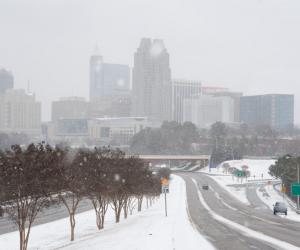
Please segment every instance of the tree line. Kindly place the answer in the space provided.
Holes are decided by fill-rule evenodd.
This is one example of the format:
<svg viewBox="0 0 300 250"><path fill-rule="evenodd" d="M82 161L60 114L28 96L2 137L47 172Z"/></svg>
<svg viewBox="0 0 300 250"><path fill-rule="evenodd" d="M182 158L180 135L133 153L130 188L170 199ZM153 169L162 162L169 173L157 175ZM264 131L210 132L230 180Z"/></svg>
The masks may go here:
<svg viewBox="0 0 300 250"><path fill-rule="evenodd" d="M109 206L114 210L116 224L120 221L122 210L125 218L131 213L136 205L139 212L141 211L144 198L151 204L161 191L160 177L151 172L147 163L136 157L125 157L125 153L118 149L112 149L108 147L96 148L92 150L80 149L75 150L70 148L57 146L53 147L44 143L25 146L13 145L10 150L0 151L0 207L18 227L20 239L20 250L27 250L28 242L31 228L38 214L43 210L54 204L63 204L68 212L70 224L70 239L74 240L74 231L76 223L75 217L79 203L84 199L89 199L95 211L95 219L96 225L99 230L104 228L106 212Z"/></svg>
<svg viewBox="0 0 300 250"><path fill-rule="evenodd" d="M158 128L146 128L142 130L133 137L130 144L130 152L140 154L201 154L205 155L216 154L216 162L220 162L231 159L238 159L244 156L281 156L289 153L292 154L299 152L300 148L300 130L293 127L287 129L277 130L266 125L262 125L253 127L243 124L232 126L227 125L221 122L217 122L213 124L208 128L197 128L192 122L186 122L182 124L173 121L169 122L165 122Z"/></svg>
<svg viewBox="0 0 300 250"><path fill-rule="evenodd" d="M291 195L291 184L294 182L298 182L297 177L298 166L300 169L300 157L288 154L279 158L275 163L275 164L271 165L269 169L269 173L273 176L277 178L280 178L282 182L282 185L284 185L286 189L286 194L292 198L294 199L296 198Z"/></svg>

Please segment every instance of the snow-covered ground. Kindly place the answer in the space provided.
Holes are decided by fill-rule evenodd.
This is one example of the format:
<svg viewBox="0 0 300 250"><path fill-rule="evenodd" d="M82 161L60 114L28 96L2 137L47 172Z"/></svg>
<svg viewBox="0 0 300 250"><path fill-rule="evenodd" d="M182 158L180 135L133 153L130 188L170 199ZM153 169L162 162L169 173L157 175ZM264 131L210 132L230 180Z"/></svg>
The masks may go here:
<svg viewBox="0 0 300 250"><path fill-rule="evenodd" d="M278 214L283 218L289 219L291 220L300 221L300 215L296 213L294 209L290 204L286 198L278 193L274 188L273 185L265 185L267 186L261 188L257 188L256 192L257 192L259 198L272 210L273 210L273 206L275 203L276 202L283 202L287 205L288 209L288 214L287 216Z"/></svg>
<svg viewBox="0 0 300 250"><path fill-rule="evenodd" d="M276 162L273 160L265 160L245 159L240 160L233 160L224 162L216 168L212 168L210 169L207 167L199 171L209 174L215 181L236 198L246 204L250 204L246 196L246 188L234 184L241 184L247 182L260 182L275 179L269 175L269 167ZM246 179L244 178L239 178L235 177L230 174L226 174L222 164L228 163L230 166L241 170L243 165L247 165L250 172L250 177Z"/></svg>
<svg viewBox="0 0 300 250"><path fill-rule="evenodd" d="M96 230L94 210L76 215L76 228L75 241L71 243L69 240L69 222L67 218L59 220L46 224L33 227L29 241L29 249L69 249L73 250L80 249L123 250L145 250L150 249L163 250L174 249L191 250L202 249L209 250L214 248L191 224L187 213L186 202L186 193L185 182L179 177L174 176L170 186L170 192L167 196L168 204L168 218L164 214L164 201L163 196L151 207L131 216L126 220L122 220L119 224L115 224L112 211L110 209L104 230L100 231ZM8 234L0 235L0 249L5 250L18 249L18 232L13 232Z"/></svg>

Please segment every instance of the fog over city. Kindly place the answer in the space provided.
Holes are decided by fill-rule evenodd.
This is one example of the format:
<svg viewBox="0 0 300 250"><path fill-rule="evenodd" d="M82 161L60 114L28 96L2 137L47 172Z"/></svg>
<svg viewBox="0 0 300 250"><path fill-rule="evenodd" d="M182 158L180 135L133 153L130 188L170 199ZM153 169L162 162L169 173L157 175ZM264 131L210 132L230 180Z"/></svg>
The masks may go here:
<svg viewBox="0 0 300 250"><path fill-rule="evenodd" d="M300 249L300 28L300 0L0 0L0 250L29 249L100 250L254 250Z"/></svg>
<svg viewBox="0 0 300 250"><path fill-rule="evenodd" d="M181 1L175 0L112 0L108 1L96 0L81 1L77 0L46 0L42 1L0 0L0 67L12 71L15 79L15 88L28 88L36 94L36 99L42 102L42 121L51 120L51 102L67 96L78 96L89 97L89 60L97 44L104 61L108 63L126 64L133 68L133 57L143 37L162 39L169 54L172 79L181 78L198 80L207 86L227 87L232 91L239 91L246 95L276 93L295 94L295 122L300 123L299 103L300 91L300 59L300 36L298 31L300 24L300 2L296 0L212 0L208 1L190 0Z"/></svg>

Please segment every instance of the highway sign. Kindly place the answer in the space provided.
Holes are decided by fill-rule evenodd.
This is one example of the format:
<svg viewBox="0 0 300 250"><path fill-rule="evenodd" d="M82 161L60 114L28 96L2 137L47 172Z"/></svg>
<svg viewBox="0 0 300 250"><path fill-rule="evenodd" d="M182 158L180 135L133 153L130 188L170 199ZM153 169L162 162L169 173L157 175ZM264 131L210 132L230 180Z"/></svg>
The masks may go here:
<svg viewBox="0 0 300 250"><path fill-rule="evenodd" d="M295 183L297 182L293 183L292 182L291 187L292 195L298 196L299 194L300 196L300 183Z"/></svg>
<svg viewBox="0 0 300 250"><path fill-rule="evenodd" d="M244 177L245 176L245 172L241 170L238 170L238 169L234 171L234 175L238 177Z"/></svg>

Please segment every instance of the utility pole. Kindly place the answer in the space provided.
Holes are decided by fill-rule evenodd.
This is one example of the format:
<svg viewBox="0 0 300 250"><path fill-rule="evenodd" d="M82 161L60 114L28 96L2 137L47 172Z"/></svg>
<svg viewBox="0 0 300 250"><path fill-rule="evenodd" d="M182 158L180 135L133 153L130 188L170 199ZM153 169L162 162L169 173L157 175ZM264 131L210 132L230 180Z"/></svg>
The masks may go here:
<svg viewBox="0 0 300 250"><path fill-rule="evenodd" d="M299 164L297 159L296 158L297 162L297 181L299 184L300 180L298 179L300 179L299 175L300 177L299 170ZM299 211L299 195L297 195L297 211Z"/></svg>
<svg viewBox="0 0 300 250"><path fill-rule="evenodd" d="M167 218L167 197L166 193L167 193L165 188L164 192L165 200L165 215Z"/></svg>

